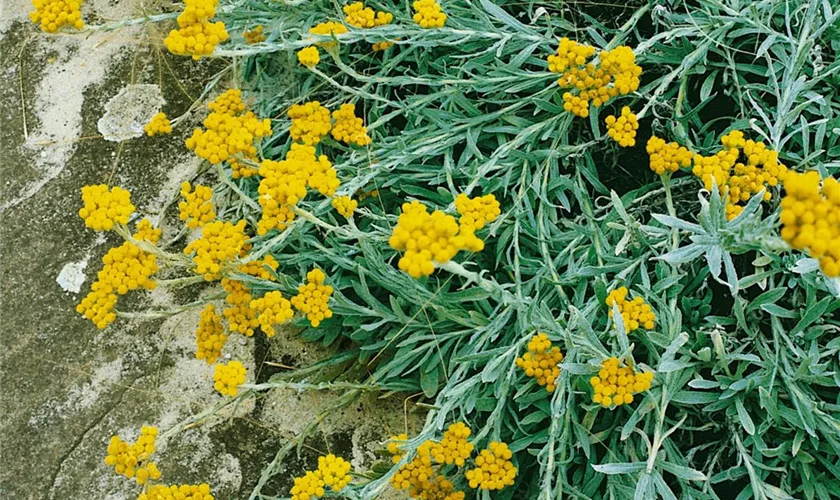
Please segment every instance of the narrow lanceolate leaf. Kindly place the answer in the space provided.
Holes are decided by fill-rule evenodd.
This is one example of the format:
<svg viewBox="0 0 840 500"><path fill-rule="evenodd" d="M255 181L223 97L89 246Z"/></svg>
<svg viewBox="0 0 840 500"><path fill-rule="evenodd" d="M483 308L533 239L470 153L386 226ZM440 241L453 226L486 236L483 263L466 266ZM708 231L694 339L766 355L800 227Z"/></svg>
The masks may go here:
<svg viewBox="0 0 840 500"><path fill-rule="evenodd" d="M631 463L613 463L597 465L592 465L593 469L600 473L609 475L632 474L640 471L644 469L647 464L644 462L635 462Z"/></svg>

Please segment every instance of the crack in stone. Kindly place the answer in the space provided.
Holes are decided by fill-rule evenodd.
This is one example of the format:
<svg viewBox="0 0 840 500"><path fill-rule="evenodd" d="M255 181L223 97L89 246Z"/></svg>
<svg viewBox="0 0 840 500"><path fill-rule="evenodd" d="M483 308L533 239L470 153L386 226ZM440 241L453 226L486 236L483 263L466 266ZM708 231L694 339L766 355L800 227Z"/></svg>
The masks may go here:
<svg viewBox="0 0 840 500"><path fill-rule="evenodd" d="M72 454L81 444L87 436L96 426L102 422L109 413L121 404L127 392L133 389L138 380L140 380L148 376L148 373L143 373L132 380L120 393L117 400L114 404L107 406L104 411L87 426L66 452L61 457L55 471L51 476L50 487L48 491L48 498L53 498L53 493L56 487L56 483L60 474L64 464Z"/></svg>

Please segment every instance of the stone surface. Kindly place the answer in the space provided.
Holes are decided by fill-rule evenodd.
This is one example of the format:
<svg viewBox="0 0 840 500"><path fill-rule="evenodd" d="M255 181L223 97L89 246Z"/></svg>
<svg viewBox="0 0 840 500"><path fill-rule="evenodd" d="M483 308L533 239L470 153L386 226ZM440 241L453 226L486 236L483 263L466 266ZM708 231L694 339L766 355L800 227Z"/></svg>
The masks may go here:
<svg viewBox="0 0 840 500"><path fill-rule="evenodd" d="M224 67L225 61L198 61L173 57L147 42L160 31L140 26L111 33L44 35L27 21L28 0L4 1L0 30L1 70L7 84L0 87L0 323L0 388L0 442L0 495L16 499L134 499L140 488L109 470L102 460L111 434L134 440L142 425L157 425L162 433L156 460L167 482L210 482L218 499L247 498L277 450L333 401L337 394L277 389L235 407L225 407L214 416L180 433L170 431L177 423L220 405L223 399L212 390L212 367L194 358L194 333L200 311L193 309L164 320L121 319L102 332L74 311L101 267L101 257L120 239L86 230L78 216L80 187L87 184L108 183L128 188L139 211L164 228L164 240L180 230L172 209L181 181L194 178L199 165L182 143L201 116L186 116L172 136L138 137L120 142L105 141L96 127L110 101L132 84L158 84L170 118L185 114L203 91L207 78ZM392 433L417 430L420 418L413 412L405 419L402 400L383 400L370 395L331 415L298 457L293 451L265 491L286 496L293 476L312 466L317 454L333 450L362 468L371 464L382 442ZM249 370L249 381L265 381L271 372L308 364L327 355L319 346L304 343L292 331L280 331L273 339L233 337L223 355L243 361ZM120 310L165 309L173 304L219 293L218 287L198 286L185 291L130 294L120 299ZM136 12L131 3L93 0L82 11L89 23L126 18Z"/></svg>

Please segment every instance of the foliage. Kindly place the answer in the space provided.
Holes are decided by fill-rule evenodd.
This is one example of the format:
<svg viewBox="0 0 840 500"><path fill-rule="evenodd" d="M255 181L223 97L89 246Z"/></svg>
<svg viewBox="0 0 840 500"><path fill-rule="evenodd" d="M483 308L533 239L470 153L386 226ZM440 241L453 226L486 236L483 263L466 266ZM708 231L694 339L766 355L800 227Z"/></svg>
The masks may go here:
<svg viewBox="0 0 840 500"><path fill-rule="evenodd" d="M216 54L244 56L241 83L254 92L259 116L272 116L274 135L262 145L265 158L279 159L291 144L286 110L293 104L316 100L331 109L352 101L366 121L371 146L351 149L328 138L321 143L343 180L338 195L379 194L361 201L349 226L324 198L301 201L301 215L286 231L253 238L256 254L272 253L281 264L278 274L298 277L317 264L332 278L334 317L303 337L342 348L329 364L353 362L379 390L421 393L434 402L422 438L457 420L469 421L478 442L509 442L519 474L515 486L493 494L493 498L836 498L840 490L838 284L821 276L812 261L789 251L777 234L778 195L764 205L759 194L730 222L716 187L710 193L684 172L660 177L650 171L643 146L652 133L702 154L713 153L721 135L737 128L776 151L793 170L818 169L823 177L835 173L840 152L837 39L840 11L828 1L648 2L622 8L539 2L472 0L444 3L446 27L426 30L412 24L408 3L369 2L365 5L394 14L394 23L371 30L350 30L312 71L298 65L293 51L309 44L305 30L319 22L344 18L337 3L245 1L221 16L232 33L263 24L268 40L252 47L234 39ZM503 214L480 233L487 247L418 281L397 270L398 254L386 245L402 202L412 199L452 212L459 193L496 195ZM641 88L581 120L563 111L562 91L544 62L563 36L607 49L630 44L644 70ZM652 389L631 404L611 411L591 403L589 379L609 355L630 359L656 373ZM565 353L556 390L550 394L516 369L516 360L536 332L546 332ZM653 306L657 327L627 334L620 318L612 326L605 301L608 291L624 285ZM640 120L636 147L623 149L608 138L602 119L624 106L632 108ZM348 487L347 496L370 499L385 488L388 477ZM257 223L254 209L233 197L226 213ZM241 178L236 185L247 197L256 199L257 180ZM385 52L369 52L368 43L394 41L397 46Z"/></svg>
<svg viewBox="0 0 840 500"><path fill-rule="evenodd" d="M723 135L735 129L767 144L791 170L836 174L840 152L840 9L829 0L646 1L627 6L507 0L444 1L445 27L424 29L414 23L410 2L369 1L364 6L394 15L391 23L373 28L309 35L316 24L345 18L338 2L249 0L223 5L217 14L232 37L213 54L234 57L232 85L244 88L258 117L270 117L272 134L262 141L261 158L280 161L291 147L289 108L314 100L332 111L352 102L372 141L353 148L324 135L317 148L330 159L342 183L335 194L359 201L354 210L335 211L329 198L311 195L298 203L294 222L250 239L252 257L274 256L277 282L242 276L257 298L270 289L292 295L306 273L319 268L329 277L331 317L313 322L297 319L303 337L335 348L335 356L305 369L272 377L270 383L244 387L237 399L305 379L306 387L347 389L335 405L345 404L363 390L409 393L432 404L423 432L405 444L403 462L341 491L347 498L375 498L419 444L458 420L468 422L478 449L495 442L508 443L517 472L515 484L492 494L492 498L839 498L840 484L840 299L840 283L821 274L815 261L791 250L778 235L779 190L757 193L731 221L717 185L708 190L687 171L651 171L645 145L652 134L702 155L714 154ZM476 232L485 242L484 251L459 255L427 277L415 279L398 269L400 254L387 245L403 203L412 200L454 214L457 196L495 195L502 215ZM563 92L545 63L563 36L605 50L630 45L643 70L639 91L618 97L581 119L563 110ZM651 388L612 410L592 402L591 379L611 356L655 374ZM256 229L260 221L259 176L239 176L225 166L213 191L219 218ZM542 331L563 352L560 375L549 392L516 366L532 337ZM654 328L628 329L617 305L606 306L608 294L622 286L651 306L656 319ZM612 141L603 118L622 115L625 105L639 119L634 141ZM268 498L260 489L281 469L287 446L267 468L251 498ZM300 65L296 52L317 40L322 52L315 66ZM259 27L266 40L254 42L237 35ZM342 367L340 376L321 381L330 367ZM386 42L395 46L374 52L369 47ZM463 475L455 487L468 490Z"/></svg>

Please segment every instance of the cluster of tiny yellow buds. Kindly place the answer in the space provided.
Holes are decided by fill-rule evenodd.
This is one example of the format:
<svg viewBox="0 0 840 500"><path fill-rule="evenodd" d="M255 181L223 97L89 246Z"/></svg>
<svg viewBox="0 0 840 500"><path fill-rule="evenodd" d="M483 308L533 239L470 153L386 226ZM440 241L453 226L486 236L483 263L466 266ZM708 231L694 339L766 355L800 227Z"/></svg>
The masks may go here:
<svg viewBox="0 0 840 500"><path fill-rule="evenodd" d="M333 198L332 203L333 208L340 214L346 218L351 218L359 203L348 196L340 196Z"/></svg>
<svg viewBox="0 0 840 500"><path fill-rule="evenodd" d="M401 459L403 455L402 445L409 439L406 433L402 433L397 435L391 436L387 444L386 448L388 452L392 455L392 460L394 464L398 463Z"/></svg>
<svg viewBox="0 0 840 500"><path fill-rule="evenodd" d="M560 369L559 364L565 358L558 347L553 347L546 334L541 333L536 335L529 341L528 350L523 356L516 359L516 365L525 372L526 376L535 378L537 382L540 386L545 386L548 392L553 392L556 387L556 381L560 374Z"/></svg>
<svg viewBox="0 0 840 500"><path fill-rule="evenodd" d="M274 325L284 323L292 319L294 315L291 304L279 291L270 291L261 298L250 301L250 308L254 310L258 313L258 319L261 328L268 338L275 336Z"/></svg>
<svg viewBox="0 0 840 500"><path fill-rule="evenodd" d="M319 143L322 137L326 136L332 128L330 115L330 111L316 100L302 104L296 104L291 107L287 113L291 121L290 134L293 140L301 142L307 145L314 145Z"/></svg>
<svg viewBox="0 0 840 500"><path fill-rule="evenodd" d="M325 36L328 35L337 37L348 32L347 27L341 23L333 21L329 21L320 23L309 29L309 34ZM330 41L318 42L317 45L326 49L334 48L338 42L332 40Z"/></svg>
<svg viewBox="0 0 840 500"><path fill-rule="evenodd" d="M145 133L150 136L172 133L172 126L170 121L164 112L159 112L154 115L150 122L144 126Z"/></svg>
<svg viewBox="0 0 840 500"><path fill-rule="evenodd" d="M246 250L248 237L245 233L245 221L241 220L236 224L219 220L206 224L202 229L202 234L200 238L188 244L183 251L187 255L191 255L196 266L193 272L204 276L205 280L210 281L220 278L223 266L240 256Z"/></svg>
<svg viewBox="0 0 840 500"><path fill-rule="evenodd" d="M513 485L517 470L511 461L512 453L505 443L497 442L491 442L488 448L481 451L475 462L476 467L465 472L465 477L473 489L479 488L483 490L500 490L508 486Z"/></svg>
<svg viewBox="0 0 840 500"><path fill-rule="evenodd" d="M612 115L607 116L605 122L607 126L607 130L609 137L618 142L621 147L631 147L635 146L635 142L636 132L639 126L636 115L631 111L629 107L625 106L622 108L621 115L617 118Z"/></svg>
<svg viewBox="0 0 840 500"><path fill-rule="evenodd" d="M234 116L241 114L247 109L242 99L242 91L238 88L231 88L220 94L212 101L207 105L211 112L222 114L226 114Z"/></svg>
<svg viewBox="0 0 840 500"><path fill-rule="evenodd" d="M297 57L300 64L309 68L314 68L320 62L320 57L318 49L314 46L310 46L300 49L297 53Z"/></svg>
<svg viewBox="0 0 840 500"><path fill-rule="evenodd" d="M195 151L196 155L214 164L230 160L233 178L250 177L258 172L236 160L234 155L241 155L245 160L256 161L257 150L254 141L271 134L270 119L259 120L253 112L244 112L245 106L241 99L241 91L237 90L227 91L208 105L212 112L206 118L203 123L205 129L195 129L191 137L185 140L187 148Z"/></svg>
<svg viewBox="0 0 840 500"><path fill-rule="evenodd" d="M463 227L470 227L476 230L482 229L486 224L496 220L501 213L500 205L493 194L489 194L474 198L470 198L464 193L460 193L455 200L455 205L456 209L461 216L458 223Z"/></svg>
<svg viewBox="0 0 840 500"><path fill-rule="evenodd" d="M382 51L386 50L394 45L394 41L383 41L381 42L376 42L372 44L372 50L375 52Z"/></svg>
<svg viewBox="0 0 840 500"><path fill-rule="evenodd" d="M81 188L82 201L84 205L79 211L79 215L84 221L86 226L96 231L111 230L116 224L128 224L130 215L134 212L135 208L131 201L129 191L116 186L110 189L107 185L101 184L99 185L87 185Z"/></svg>
<svg viewBox="0 0 840 500"><path fill-rule="evenodd" d="M243 282L229 279L230 278L222 278L222 285L226 293L226 306L223 313L228 322L228 326L230 331L250 337L254 334L254 329L259 326L259 322L256 311L252 310L250 306L252 298L248 288Z"/></svg>
<svg viewBox="0 0 840 500"><path fill-rule="evenodd" d="M139 495L138 500L214 500L209 484L191 485L185 484L183 485L155 485Z"/></svg>
<svg viewBox="0 0 840 500"><path fill-rule="evenodd" d="M829 277L840 277L840 183L830 176L823 180L820 190L820 174L815 171L800 173L790 171L785 175L784 182L785 194L781 201L781 235L794 249L806 250L811 257L819 260L820 266L824 274Z"/></svg>
<svg viewBox="0 0 840 500"><path fill-rule="evenodd" d="M364 7L363 2L355 2L342 7L345 14L345 22L352 26L360 28L371 28L388 24L392 22L393 18L392 14L385 12L375 12L371 7Z"/></svg>
<svg viewBox="0 0 840 500"><path fill-rule="evenodd" d="M54 33L63 26L71 26L77 29L81 29L85 26L81 18L81 0L32 0L32 3L36 10L29 13L30 20L34 23L39 23L42 31L49 33Z"/></svg>
<svg viewBox="0 0 840 500"><path fill-rule="evenodd" d="M645 303L643 298L637 297L632 300L627 300L628 290L625 286L611 291L605 301L606 305L610 307L609 318L613 317L612 305L617 304L623 320L626 332L630 333L641 327L649 330L653 329L656 317L649 304Z"/></svg>
<svg viewBox="0 0 840 500"><path fill-rule="evenodd" d="M162 230L154 227L149 219L143 218L136 226L136 231L133 237L135 240L148 242L154 244L158 243L162 235Z"/></svg>
<svg viewBox="0 0 840 500"><path fill-rule="evenodd" d="M707 190L711 190L713 184L717 184L720 194L728 196L726 211L727 218L731 220L741 213L743 207L739 204L747 201L754 195L765 189L778 186L787 171L787 167L778 161L778 153L767 148L764 143L745 139L741 131L735 130L721 138L722 150L709 158L698 154L694 155L693 174L702 179ZM769 201L772 196L769 191L764 191L764 200Z"/></svg>
<svg viewBox="0 0 840 500"><path fill-rule="evenodd" d="M648 141L646 145L646 149L649 156L650 165L650 169L661 176L667 172L672 173L677 171L682 167L690 167L692 159L692 153L686 148L681 146L675 142L666 143L664 140L656 136L652 136Z"/></svg>
<svg viewBox="0 0 840 500"><path fill-rule="evenodd" d="M320 476L319 471L307 471L304 476L298 477L294 479L294 484L291 490L291 500L313 500L322 497L325 493L325 485L323 480Z"/></svg>
<svg viewBox="0 0 840 500"><path fill-rule="evenodd" d="M414 22L422 28L440 28L444 26L447 18L440 5L436 0L415 0L412 5L415 12L413 18Z"/></svg>
<svg viewBox="0 0 840 500"><path fill-rule="evenodd" d="M464 500L466 494L461 491L456 491L453 483L440 473L435 476L431 477L426 481L420 484L421 488L414 488L410 494L410 498L429 500Z"/></svg>
<svg viewBox="0 0 840 500"><path fill-rule="evenodd" d="M239 390L239 386L245 383L246 377L246 369L241 362L235 360L227 363L220 363L215 366L214 375L214 387L216 391L223 395L232 397L237 395Z"/></svg>
<svg viewBox="0 0 840 500"><path fill-rule="evenodd" d="M263 25L259 25L254 28L250 30L243 32L243 36L247 44L254 44L262 42L266 40L266 37L264 33L264 29Z"/></svg>
<svg viewBox="0 0 840 500"><path fill-rule="evenodd" d="M104 329L116 319L116 315L114 310L117 300L117 296L112 287L106 284L97 281L92 284L91 290L76 307L76 311L92 322L98 329Z"/></svg>
<svg viewBox="0 0 840 500"><path fill-rule="evenodd" d="M258 190L259 196L258 200L263 210L257 231L261 236L274 228L282 230L294 219L295 214L292 208L307 194L307 186L315 189L325 196L333 196L340 185L335 169L325 155L317 155L314 147L294 142L284 160L278 162L267 160L262 161L259 172L262 177Z"/></svg>
<svg viewBox="0 0 840 500"><path fill-rule="evenodd" d="M468 442L467 438L471 435L471 431L465 423L461 422L457 422L450 425L444 433L440 444L432 449L433 458L438 463L450 465L454 464L461 468L470 456L474 448L473 444Z"/></svg>
<svg viewBox="0 0 840 500"><path fill-rule="evenodd" d="M216 45L227 40L229 36L223 22L210 23L209 19L215 16L218 0L185 0L185 8L177 18L179 29L172 29L164 41L165 45L170 52L177 55L192 55L194 59L198 59L202 56L210 55L214 52Z"/></svg>
<svg viewBox="0 0 840 500"><path fill-rule="evenodd" d="M94 323L100 329L104 329L117 318L114 310L117 300L117 295L125 295L128 291L140 288L152 289L156 288L156 282L149 278L159 270L155 256L141 250L131 242L125 242L121 245L110 249L103 259L103 268L99 272L96 280L91 287L91 292L76 306L76 311ZM139 240L144 234L150 238L159 238L159 230L149 229L138 227L139 232L133 236Z"/></svg>
<svg viewBox="0 0 840 500"><path fill-rule="evenodd" d="M227 340L227 336L219 316L213 304L209 304L202 310L198 327L196 331L196 346L197 344L196 358L200 360L204 360L209 364L214 364L221 355L222 350Z"/></svg>
<svg viewBox="0 0 840 500"><path fill-rule="evenodd" d="M349 484L351 480L350 469L351 471L351 464L342 458L329 454L318 458L318 469L325 486L330 487L332 491L337 492L341 490Z"/></svg>
<svg viewBox="0 0 840 500"><path fill-rule="evenodd" d="M438 444L432 441L428 440L422 443L417 449L414 457L411 461L400 468L391 479L391 483L394 488L400 490L409 490L409 496L413 498L420 498L424 492L432 489L435 476L433 467L432 452ZM393 463L398 463L398 459Z"/></svg>
<svg viewBox="0 0 840 500"><path fill-rule="evenodd" d="M393 249L405 252L399 261L399 268L414 278L431 275L435 269L434 262L444 264L449 261L461 250L476 252L483 250L484 242L475 236L474 229L468 226L460 226L454 217L439 210L429 214L426 207L418 201L402 204L402 211L388 243Z"/></svg>
<svg viewBox="0 0 840 500"><path fill-rule="evenodd" d="M590 103L595 107L601 106L617 95L624 95L637 90L640 83L641 68L635 64L635 56L629 47L621 46L609 51L601 51L598 55L598 64L588 61L596 53L593 47L563 38L560 42L557 54L548 57L548 66L550 71L562 74L557 83L564 88L572 90L563 94L564 109L580 117L588 117ZM576 95L571 91L578 90Z"/></svg>
<svg viewBox="0 0 840 500"><path fill-rule="evenodd" d="M160 478L160 472L154 463L147 460L155 452L155 440L158 434L158 428L151 426L142 426L141 435L135 443L128 443L116 436L112 436L108 444L105 462L108 466L113 467L116 473L130 479L135 479L137 484L144 485L149 479L156 480Z"/></svg>
<svg viewBox="0 0 840 500"><path fill-rule="evenodd" d="M364 146L371 143L371 139L367 134L367 129L364 125L362 119L355 116L355 105L348 103L340 105L340 109L333 111L332 116L335 122L332 128L332 135L336 140L344 142L348 144L354 144L358 146Z"/></svg>
<svg viewBox="0 0 840 500"><path fill-rule="evenodd" d="M590 383L593 389L593 402L606 408L633 403L633 394L637 394L648 390L654 377L653 372L635 372L631 366L620 366L619 360L614 356L603 361L598 375L591 378Z"/></svg>
<svg viewBox="0 0 840 500"><path fill-rule="evenodd" d="M587 62L595 53L595 48L586 44L582 44L564 37L559 40L559 45L556 53L547 57L549 71L555 73L565 73L569 68L584 66Z"/></svg>
<svg viewBox="0 0 840 500"><path fill-rule="evenodd" d="M194 229L200 227L216 219L216 215L212 199L212 188L201 185L197 185L193 188L190 183L186 181L182 183L180 194L184 201L179 202L179 216L189 229Z"/></svg>
<svg viewBox="0 0 840 500"><path fill-rule="evenodd" d="M227 318L229 330L249 337L254 334L254 329L260 325L257 312L250 305L253 298L250 293L248 287L242 282L223 277L222 285L226 293L226 307L223 314ZM266 255L263 259L249 262L239 266L238 272L264 280L275 280L274 272L278 267L278 262L270 255Z"/></svg>
<svg viewBox="0 0 840 500"><path fill-rule="evenodd" d="M333 287L323 284L327 276L319 269L314 269L307 274L307 283L299 285L298 290L298 294L291 299L291 303L297 310L305 314L310 323L313 328L317 328L323 320L331 318L333 314L329 307L329 299L333 291Z"/></svg>

